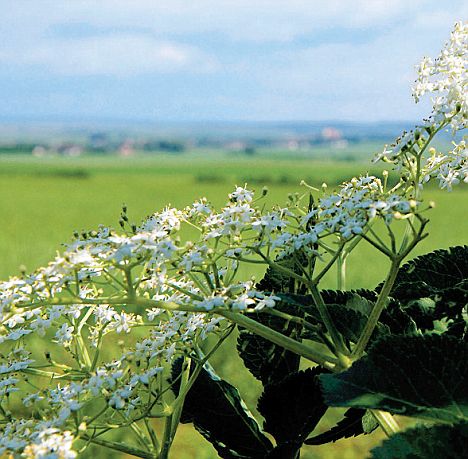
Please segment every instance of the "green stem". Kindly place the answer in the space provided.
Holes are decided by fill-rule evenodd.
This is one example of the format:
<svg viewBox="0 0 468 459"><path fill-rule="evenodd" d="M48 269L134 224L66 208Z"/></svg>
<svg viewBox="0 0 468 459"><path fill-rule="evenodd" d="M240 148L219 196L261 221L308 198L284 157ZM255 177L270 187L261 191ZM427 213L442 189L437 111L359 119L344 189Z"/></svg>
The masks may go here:
<svg viewBox="0 0 468 459"><path fill-rule="evenodd" d="M342 249L342 247L335 252L329 261L325 266L315 278L313 278L312 283L316 284L320 283L319 282L335 263L338 258L340 257Z"/></svg>
<svg viewBox="0 0 468 459"><path fill-rule="evenodd" d="M90 370L92 366L92 363L85 343L81 334L77 333L75 336L76 342L84 361L84 365L87 370Z"/></svg>
<svg viewBox="0 0 468 459"><path fill-rule="evenodd" d="M388 297L391 291L397 276L399 267L401 260L398 256L392 260L391 267L384 284L379 294L376 302L370 314L363 331L354 349L351 357L353 361L359 359L362 355L373 333L381 314L387 303Z"/></svg>
<svg viewBox="0 0 468 459"><path fill-rule="evenodd" d="M254 247L249 247L258 254L264 261L266 263L271 267L291 277L304 284L307 284L307 279L291 270L283 266L279 263L273 261L264 255L261 251Z"/></svg>
<svg viewBox="0 0 468 459"><path fill-rule="evenodd" d="M172 414L168 416L167 416L165 420L164 434L163 437L162 444L162 448L159 457L161 459L168 459L169 452L172 442L171 433L172 435Z"/></svg>
<svg viewBox="0 0 468 459"><path fill-rule="evenodd" d="M150 437L153 447L154 451L159 451L160 447L156 434L148 418L144 418L144 420L145 426Z"/></svg>
<svg viewBox="0 0 468 459"><path fill-rule="evenodd" d="M123 270L125 275L126 285L127 292L130 299L132 299L135 295L135 290L133 284L131 269L131 267L125 267Z"/></svg>
<svg viewBox="0 0 468 459"><path fill-rule="evenodd" d="M333 322L327 307L316 285L314 284L309 284L308 287L317 308L321 317L323 323L332 340L333 343L338 352L337 357L349 355L348 350L346 348L341 335L336 328Z"/></svg>
<svg viewBox="0 0 468 459"><path fill-rule="evenodd" d="M374 418L379 424L384 432L388 437L398 432L400 429L397 422L391 414L387 412L379 410L370 410L370 411Z"/></svg>
<svg viewBox="0 0 468 459"><path fill-rule="evenodd" d="M52 380L55 379L60 379L72 381L82 381L88 374L81 374L77 373L75 374L71 373L67 374L65 373L61 374L37 369L30 367L21 370L22 373L48 378Z"/></svg>
<svg viewBox="0 0 468 459"><path fill-rule="evenodd" d="M304 319L300 317L294 316L279 310L273 309L266 309L261 312L274 316L279 317L287 321L296 323L296 324L300 325L306 329L316 333L320 332L320 326L311 324Z"/></svg>
<svg viewBox="0 0 468 459"><path fill-rule="evenodd" d="M338 256L337 261L337 288L340 292L341 291L345 290L346 286L346 263L347 255L343 253L342 253Z"/></svg>
<svg viewBox="0 0 468 459"><path fill-rule="evenodd" d="M320 351L304 343L299 342L272 329L242 314L224 310L219 310L218 314L260 336L276 344L309 360L319 364L329 369L333 369L338 362L335 358Z"/></svg>
<svg viewBox="0 0 468 459"><path fill-rule="evenodd" d="M159 456L150 452L144 451L138 448L130 446L120 443L108 440L98 438L94 438L85 434L80 436L81 440L89 442L114 450L118 451L138 457L145 459L158 459Z"/></svg>
<svg viewBox="0 0 468 459"><path fill-rule="evenodd" d="M169 443L170 441L169 447L171 446L179 423L186 394L187 396L188 391L187 387L190 380L190 375L191 359L185 356L182 365L182 371L179 390L179 394L173 404L172 424L170 438Z"/></svg>

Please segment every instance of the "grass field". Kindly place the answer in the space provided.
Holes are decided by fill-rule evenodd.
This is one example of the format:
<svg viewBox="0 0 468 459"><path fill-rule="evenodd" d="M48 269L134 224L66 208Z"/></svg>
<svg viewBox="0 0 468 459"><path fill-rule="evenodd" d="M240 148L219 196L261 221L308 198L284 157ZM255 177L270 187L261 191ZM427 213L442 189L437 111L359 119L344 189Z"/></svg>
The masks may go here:
<svg viewBox="0 0 468 459"><path fill-rule="evenodd" d="M217 205L222 205L234 185L248 183L259 192L263 186L269 186L268 202L285 203L289 192L305 192L299 185L301 178L316 186L324 182L334 185L354 175L377 169L368 163L322 161L315 162L303 157L288 160L279 155L273 160L265 156L253 157L231 157L225 154L211 155L186 154L175 157L161 154L156 157L118 158L43 158L0 156L0 278L19 273L20 266L24 266L28 271L46 263L60 247L61 243L69 240L74 230L91 229L103 224L117 227L120 209L123 203L127 204L131 218L137 223L145 216L166 205L183 206L204 195ZM467 243L468 225L466 210L467 188L460 187L449 193L432 188L425 193L425 200L435 200L436 208L431 211L429 228L431 235L414 252L420 254L438 248ZM385 271L385 262L367 246L361 245L351 260L348 287L373 287L380 281ZM382 435L377 433L368 438L341 441L334 445L304 450L303 459L324 458L356 459L364 457L371 446L380 441ZM172 456L176 459L210 459L216 457L213 449L189 426L183 426L177 438ZM221 365L221 372L229 381L239 385L242 391L247 393L247 400L253 406L259 385L247 372L241 372L239 361L232 357L233 363ZM334 287L334 279L331 275L326 282L328 287ZM250 274L262 275L258 271Z"/></svg>

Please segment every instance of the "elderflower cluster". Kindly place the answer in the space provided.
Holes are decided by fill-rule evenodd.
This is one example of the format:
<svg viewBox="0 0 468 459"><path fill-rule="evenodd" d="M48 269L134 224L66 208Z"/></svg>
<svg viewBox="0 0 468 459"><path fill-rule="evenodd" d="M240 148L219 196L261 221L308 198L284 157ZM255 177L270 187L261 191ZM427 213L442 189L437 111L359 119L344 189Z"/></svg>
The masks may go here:
<svg viewBox="0 0 468 459"><path fill-rule="evenodd" d="M318 204L300 220L305 232L296 234L283 233L273 244L284 249L283 255L290 254L300 249L305 249L306 253L317 254L313 247L320 239L332 235L338 235L341 240L348 240L354 236L362 234L369 222L376 218L382 218L386 225L390 225L395 218L399 219L403 216L411 214L417 211L418 203L407 199L395 193L389 193L385 191L380 179L374 176L365 175L342 184L339 190L335 193L325 196L319 200Z"/></svg>
<svg viewBox="0 0 468 459"><path fill-rule="evenodd" d="M222 317L211 313L218 309L228 309L233 311L260 310L273 307L279 298L256 291L252 281L240 281L235 278L239 262L231 257L229 250L246 239L269 237L284 226L283 209L263 215L252 204L253 192L238 186L226 206L216 213L204 198L183 210L168 208L149 217L139 226L122 235L105 226L78 237L47 266L31 274L13 278L0 284L0 347L5 359L0 366L0 394L23 405L23 418L9 418L3 427L0 442L5 453L41 457L54 450L56 441L64 447L53 457L75 457L67 444L73 440L68 433L74 429L73 421L79 412L93 406L104 411L107 422L117 426L129 418L142 418L150 407L159 407L159 393L168 380L163 371L178 357L196 350L209 335L221 333L227 325ZM180 233L187 224L198 228L200 236L197 242L183 242ZM35 345L39 337L49 341L46 354ZM38 380L33 391L28 383L33 379ZM32 426L33 419L42 419ZM14 443L12 437L23 440Z"/></svg>
<svg viewBox="0 0 468 459"><path fill-rule="evenodd" d="M463 140L458 143L454 143L454 148L446 154L440 153L433 149L431 151L432 155L427 160L422 170L422 177L421 179L423 183L427 182L432 178L436 179L441 189L446 189L451 192L453 186L462 182L468 183L468 152L466 144L467 140L466 135Z"/></svg>
<svg viewBox="0 0 468 459"><path fill-rule="evenodd" d="M450 39L436 59L424 58L418 68L418 77L412 93L416 102L426 94L432 94L433 111L431 116L422 126L418 126L414 131L405 132L391 145L385 147L384 151L375 157L375 161L383 161L392 164L395 170L399 172L405 182L420 189L432 178L436 179L440 188L451 190L453 185L467 180L466 138L455 145L455 148L446 154L437 154L427 147L436 134L445 127L450 126L453 133L467 128L468 105L468 23L458 22L453 29ZM432 154L428 158L427 153L431 150Z"/></svg>
<svg viewBox="0 0 468 459"><path fill-rule="evenodd" d="M322 196L313 209L303 209L299 204L263 211L256 205L254 192L239 186L230 194L228 203L217 212L205 198L182 210L168 208L147 218L140 226L132 225L129 231L120 233L105 227L78 236L48 265L31 274L12 278L0 284L0 347L5 359L0 366L0 395L23 406L20 417L6 418L0 437L0 446L6 454L46 457L58 448L56 457L73 457L71 432L76 432L75 420L87 413L83 419L93 419L87 431L103 425L126 426L131 419L144 419L151 410L164 409L160 398L167 383L167 370L177 357L198 354L207 336L221 336L230 325L222 315L223 311L241 312L262 311L273 307L280 298L271 293L256 291L255 282L238 279L239 264L245 262L263 262L301 250L304 254L321 256L316 243L327 236L347 241L364 232L367 223L379 217L388 225L396 218L417 212L417 205L385 190L380 180L373 176L361 176L343 184L337 192ZM198 240L184 243L183 232L186 226L199 231ZM35 343L42 338L49 342L46 354Z"/></svg>
<svg viewBox="0 0 468 459"><path fill-rule="evenodd" d="M50 426L48 422L32 420L18 420L7 424L3 429L2 435L0 437L0 454L3 456L33 459L73 459L78 455L73 449L74 437L70 431L60 431Z"/></svg>
<svg viewBox="0 0 468 459"><path fill-rule="evenodd" d="M433 60L427 57L423 59L418 68L418 77L412 93L417 103L426 93L432 94L433 112L434 123L439 123L449 119L451 127L455 131L467 127L468 107L468 29L468 23L460 22L456 23L449 40L437 58Z"/></svg>

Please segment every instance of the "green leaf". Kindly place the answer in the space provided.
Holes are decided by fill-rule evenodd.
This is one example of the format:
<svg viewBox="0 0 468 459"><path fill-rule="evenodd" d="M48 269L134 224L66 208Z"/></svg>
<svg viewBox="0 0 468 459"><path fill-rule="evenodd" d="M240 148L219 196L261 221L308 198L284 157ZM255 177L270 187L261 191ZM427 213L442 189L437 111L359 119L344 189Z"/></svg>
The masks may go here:
<svg viewBox="0 0 468 459"><path fill-rule="evenodd" d="M430 427L426 427L422 426L399 433L384 441L382 445L372 450L372 459L459 459L468 457L468 423L460 423L453 426L447 425L437 425Z"/></svg>
<svg viewBox="0 0 468 459"><path fill-rule="evenodd" d="M279 381L289 374L298 370L300 358L297 354L290 352L266 339L239 327L239 335L237 347L239 354L248 370L265 385ZM271 292L281 297L291 294L305 293L306 287L283 271L273 267L269 267L264 277L255 287L260 291ZM259 313L250 316L259 322L287 336L300 341L303 333L303 327L299 324L290 322L280 318L272 316L266 313ZM289 269L297 274L301 274L301 267L308 263L307 257L301 252L296 252L276 262L285 268ZM289 300L276 303L275 309L301 318L305 315L299 304Z"/></svg>
<svg viewBox="0 0 468 459"><path fill-rule="evenodd" d="M264 277L256 286L257 290L278 293L305 294L307 290L306 286L298 282L295 278L290 276L282 270L269 266ZM308 257L302 252L298 251L290 255L274 261L283 267L288 269L299 275L302 273L301 267L308 265Z"/></svg>
<svg viewBox="0 0 468 459"><path fill-rule="evenodd" d="M369 423L366 417L366 429L364 426L364 421L363 419L367 412L367 410L354 408L350 408L345 413L343 419L339 421L336 425L329 430L318 435L308 438L304 443L308 445L319 445L331 442L334 442L340 439L347 438L369 433L375 430L378 425L376 421Z"/></svg>
<svg viewBox="0 0 468 459"><path fill-rule="evenodd" d="M193 423L195 427L206 439L212 443L220 456L225 459L241 458L246 459L263 458L273 447L271 443L261 430L258 424L244 403L235 387L218 377L209 365L205 365L186 397L181 416L181 423ZM178 359L173 364L171 380L173 384L172 388L177 396L179 388L178 377L181 372L182 359Z"/></svg>
<svg viewBox="0 0 468 459"><path fill-rule="evenodd" d="M373 301L362 296L356 291L342 291L324 290L321 293L335 327L338 331L345 339L350 350L351 348L350 343L356 343L358 340L367 322L368 316L373 307ZM318 310L312 302L311 296L296 296L294 296L294 301L304 303L305 318L310 322L317 325L322 324L322 320ZM375 339L382 334L389 333L388 327L378 323L372 339ZM370 291L365 293L370 297L374 294Z"/></svg>
<svg viewBox="0 0 468 459"><path fill-rule="evenodd" d="M440 249L425 255L415 258L400 268L392 293L392 296L399 299L407 299L428 297L437 292L452 288L468 278L468 246L451 247L447 250Z"/></svg>
<svg viewBox="0 0 468 459"><path fill-rule="evenodd" d="M375 295L373 291L361 289L362 290L350 291L322 290L321 294L323 299L326 304L338 304L344 306L348 309L358 312L365 316L369 315L373 307L373 303L375 302Z"/></svg>
<svg viewBox="0 0 468 459"><path fill-rule="evenodd" d="M284 444L295 445L298 450L325 413L327 409L322 397L317 376L324 372L317 367L297 372L289 375L277 384L271 384L266 387L258 403L258 410L265 420L264 429L272 434L279 446Z"/></svg>
<svg viewBox="0 0 468 459"><path fill-rule="evenodd" d="M452 422L468 419L468 368L466 364L468 356L468 343L447 335L425 335L423 336L389 336L379 340L370 348L368 354L353 364L351 368L342 373L320 376L325 400L328 405L372 409L379 409L393 413Z"/></svg>
<svg viewBox="0 0 468 459"><path fill-rule="evenodd" d="M418 257L401 267L394 285L391 296L399 300L404 305L405 309L413 318L420 330L430 332L451 334L462 338L467 333L464 315L468 301L468 246L459 246L444 250L440 250ZM441 320L446 326L441 330L438 326Z"/></svg>
<svg viewBox="0 0 468 459"><path fill-rule="evenodd" d="M282 347L275 344L268 340L241 328L240 329L237 346L239 354L248 370L265 385L280 381L289 374L296 372L299 368L300 356L287 350ZM282 319L264 312L260 312L249 316L274 330L278 331L287 336L300 341L303 331L302 325ZM290 300L286 301L277 302L275 309L299 317L303 317L304 313L301 309L300 305Z"/></svg>
<svg viewBox="0 0 468 459"><path fill-rule="evenodd" d="M378 295L375 291L364 289L349 291L338 291L328 290L322 291L322 295L326 304L340 304L346 307L362 314L367 317L372 309L377 299ZM379 322L381 326L380 333L390 332L394 334L414 334L417 330L416 325L409 315L405 312L399 301L393 298L389 298L388 304L380 316Z"/></svg>

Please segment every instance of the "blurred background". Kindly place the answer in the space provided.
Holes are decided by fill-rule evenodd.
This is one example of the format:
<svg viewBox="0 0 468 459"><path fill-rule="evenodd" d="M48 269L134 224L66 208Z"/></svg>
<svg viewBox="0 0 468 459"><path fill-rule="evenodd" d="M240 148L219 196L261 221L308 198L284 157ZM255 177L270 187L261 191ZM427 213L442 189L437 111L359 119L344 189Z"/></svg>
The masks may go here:
<svg viewBox="0 0 468 459"><path fill-rule="evenodd" d="M429 100L416 105L411 98L411 85L416 77L415 66L423 56L437 56L455 21L467 18L468 5L465 1L399 0L314 1L310 0L207 0L185 1L181 0L19 1L0 0L0 272L2 279L47 263L76 230L96 228L98 224L117 226L121 206L125 202L135 223L165 205L184 206L204 195L220 206L234 185L247 183L252 189L270 188L269 202L285 203L288 192L302 192L299 183L303 178L314 186L326 182L333 187L355 174L378 171L380 166L370 164L371 156L430 113ZM468 229L459 223L459 208L466 200L466 186L447 194L431 188L425 196L438 204L432 215L431 236L419 248L419 253L462 243ZM372 287L380 281L386 265L365 246L355 256L348 287ZM362 458L381 437L376 433L370 437L304 450L303 458ZM216 457L213 449L189 426L182 427L173 455L176 459ZM233 357L228 363L219 358L219 370L229 381L239 385L251 407L255 407L258 388ZM441 149L450 146L450 133L443 133L438 142ZM357 269L362 256L371 261L372 269ZM261 270L248 275L262 276ZM335 287L332 277L327 286Z"/></svg>

